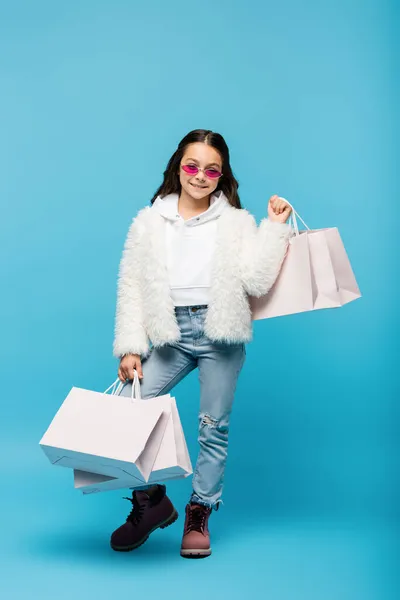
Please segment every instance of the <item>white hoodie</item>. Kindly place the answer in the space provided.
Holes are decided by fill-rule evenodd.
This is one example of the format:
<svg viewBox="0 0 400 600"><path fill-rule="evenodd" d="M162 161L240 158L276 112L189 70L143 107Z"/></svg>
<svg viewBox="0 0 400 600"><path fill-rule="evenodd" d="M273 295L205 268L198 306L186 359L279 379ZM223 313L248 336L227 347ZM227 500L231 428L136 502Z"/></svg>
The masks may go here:
<svg viewBox="0 0 400 600"><path fill-rule="evenodd" d="M220 190L210 196L210 205L208 209L199 215L185 221L178 211L179 194L175 193L167 195L163 198L158 195L152 206L165 218L165 237L167 256L167 264L172 301L175 306L208 304L212 261L216 237L218 218L229 203L223 192Z"/></svg>

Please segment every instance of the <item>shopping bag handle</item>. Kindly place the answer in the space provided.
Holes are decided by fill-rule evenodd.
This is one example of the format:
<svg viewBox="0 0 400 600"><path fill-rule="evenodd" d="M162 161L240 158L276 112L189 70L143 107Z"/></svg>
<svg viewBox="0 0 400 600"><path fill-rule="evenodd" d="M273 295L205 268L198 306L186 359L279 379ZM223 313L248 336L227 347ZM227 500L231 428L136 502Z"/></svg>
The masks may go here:
<svg viewBox="0 0 400 600"><path fill-rule="evenodd" d="M134 369L134 378L132 383L131 396L131 401L137 400L141 400L140 381L136 369ZM125 384L118 378L104 391L105 395L112 387L111 395L119 395L122 388Z"/></svg>
<svg viewBox="0 0 400 600"><path fill-rule="evenodd" d="M299 232L296 215L308 230L310 230L310 229L299 214L294 208L292 204L287 200L285 198L281 197L281 199L285 201L292 209L292 211L289 218L290 219L289 224L291 224L292 228L294 228L295 234L295 235L299 236Z"/></svg>

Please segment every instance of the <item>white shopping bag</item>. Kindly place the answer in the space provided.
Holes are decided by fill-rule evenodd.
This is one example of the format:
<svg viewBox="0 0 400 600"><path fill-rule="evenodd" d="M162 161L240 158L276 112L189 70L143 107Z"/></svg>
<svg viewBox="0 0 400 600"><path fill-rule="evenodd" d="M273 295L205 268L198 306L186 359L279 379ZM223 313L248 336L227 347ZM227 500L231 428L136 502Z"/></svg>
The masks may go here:
<svg viewBox="0 0 400 600"><path fill-rule="evenodd" d="M168 480L187 477L193 472L190 458L175 399L170 396L170 413L160 446L150 475L146 483L159 483ZM79 489L85 494L131 487L139 487L141 483L134 482L122 474L117 477L111 477L78 469L74 469L74 482L75 488ZM134 371L134 380L132 388L136 397L140 400L140 383L136 371ZM155 398L141 400L142 405L153 402Z"/></svg>
<svg viewBox="0 0 400 600"><path fill-rule="evenodd" d="M131 398L117 395L122 383L117 379L104 393L100 393L75 387L72 388L40 441L40 445L52 464L99 474L103 477L129 479L133 485L141 485L147 482L152 470L167 426L171 415L171 398L169 394L157 397L145 402L139 401L134 397L135 390L140 393L138 381L132 388ZM106 393L112 388L111 394ZM121 383L116 389L117 382Z"/></svg>
<svg viewBox="0 0 400 600"><path fill-rule="evenodd" d="M252 320L257 320L321 309L340 307L361 297L361 293L337 227L311 230L292 206L290 218L294 234L289 240L288 250L277 279L268 294L258 298L249 296L249 301L252 314ZM299 231L297 223L296 214L305 226L307 230Z"/></svg>

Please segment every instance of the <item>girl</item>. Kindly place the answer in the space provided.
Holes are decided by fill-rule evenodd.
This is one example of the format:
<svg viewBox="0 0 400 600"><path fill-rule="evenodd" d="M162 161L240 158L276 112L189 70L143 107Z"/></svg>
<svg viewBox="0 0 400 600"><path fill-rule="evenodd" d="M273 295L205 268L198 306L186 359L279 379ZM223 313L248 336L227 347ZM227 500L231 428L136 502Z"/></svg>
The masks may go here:
<svg viewBox="0 0 400 600"><path fill-rule="evenodd" d="M211 554L208 520L213 508L217 511L221 499L228 444L229 421L237 380L245 359L245 343L252 340L252 323L248 295L260 297L268 292L277 278L285 256L292 231L287 221L292 208L276 194L268 202L268 217L257 227L254 217L240 205L238 183L231 170L228 147L220 134L199 128L184 136L168 163L162 183L148 206L140 210L129 229L119 269L114 346L113 354L120 359L118 377L125 384L119 394L129 396L135 374L141 379L141 398L166 394L193 369L199 368L200 400L198 440L200 448L192 482L193 491L186 507L181 557L205 557ZM130 500L133 506L127 521L110 536L113 550L132 550L141 545L157 527L163 528L176 521L178 514L167 495L165 485L152 485L135 489Z"/></svg>

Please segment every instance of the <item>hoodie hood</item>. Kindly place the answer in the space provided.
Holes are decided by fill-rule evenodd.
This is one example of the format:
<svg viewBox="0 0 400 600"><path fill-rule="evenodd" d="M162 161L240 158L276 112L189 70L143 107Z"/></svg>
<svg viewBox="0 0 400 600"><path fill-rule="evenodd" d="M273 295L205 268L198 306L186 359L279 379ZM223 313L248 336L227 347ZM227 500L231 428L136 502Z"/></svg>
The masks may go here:
<svg viewBox="0 0 400 600"><path fill-rule="evenodd" d="M219 190L211 195L209 208L204 212L185 221L185 225L195 226L200 225L211 220L218 218L230 203L222 190ZM178 207L179 193L172 193L162 198L158 196L151 207L156 210L166 219L170 221L175 222L182 219L181 215L178 212Z"/></svg>

